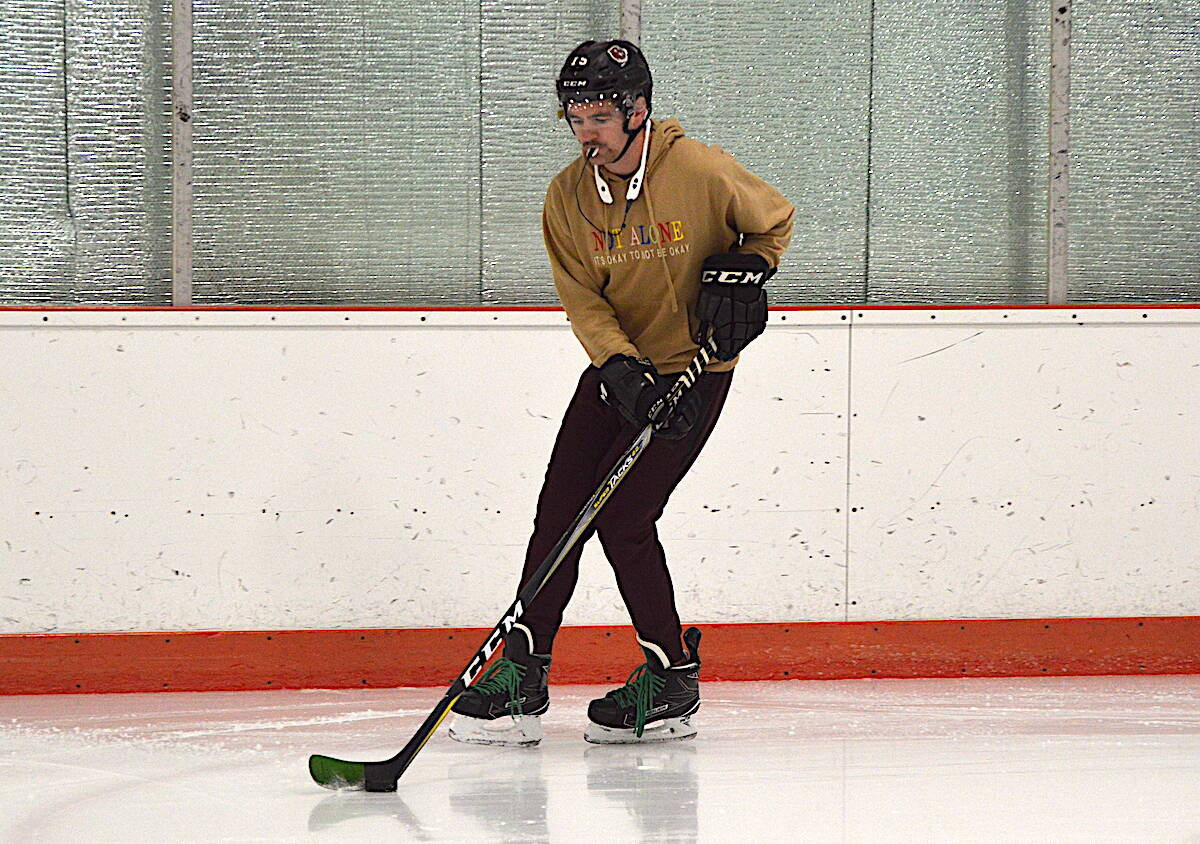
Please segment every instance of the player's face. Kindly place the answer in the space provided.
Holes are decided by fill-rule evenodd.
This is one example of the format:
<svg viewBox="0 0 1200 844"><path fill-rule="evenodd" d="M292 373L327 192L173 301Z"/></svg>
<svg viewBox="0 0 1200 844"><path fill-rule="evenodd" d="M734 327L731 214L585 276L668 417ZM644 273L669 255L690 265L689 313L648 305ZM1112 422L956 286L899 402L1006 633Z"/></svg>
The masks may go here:
<svg viewBox="0 0 1200 844"><path fill-rule="evenodd" d="M623 125L624 121L622 113L610 102L589 102L569 105L566 112L566 117L583 148L585 155L593 149L597 150L595 156L589 159L595 165L611 164L617 160L627 140Z"/></svg>

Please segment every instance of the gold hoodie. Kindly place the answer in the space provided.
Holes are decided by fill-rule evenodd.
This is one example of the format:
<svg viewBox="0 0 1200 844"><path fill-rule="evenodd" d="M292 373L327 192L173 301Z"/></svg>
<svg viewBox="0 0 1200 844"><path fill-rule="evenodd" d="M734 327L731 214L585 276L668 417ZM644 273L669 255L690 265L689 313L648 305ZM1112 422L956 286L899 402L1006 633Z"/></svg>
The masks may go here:
<svg viewBox="0 0 1200 844"><path fill-rule="evenodd" d="M618 236L610 234L620 228L628 180L601 173L608 183L615 202L606 206L598 196L591 168L582 155L551 181L543 208L543 233L557 291L574 332L597 367L617 353L649 358L663 374L683 371L697 353L695 306L699 291L701 264L710 255L732 251L758 254L776 268L791 237L794 207L774 188L747 170L722 149L685 137L678 120L653 121L645 182L640 197L630 206L625 230ZM709 365L711 371L726 371L734 366L737 360Z"/></svg>

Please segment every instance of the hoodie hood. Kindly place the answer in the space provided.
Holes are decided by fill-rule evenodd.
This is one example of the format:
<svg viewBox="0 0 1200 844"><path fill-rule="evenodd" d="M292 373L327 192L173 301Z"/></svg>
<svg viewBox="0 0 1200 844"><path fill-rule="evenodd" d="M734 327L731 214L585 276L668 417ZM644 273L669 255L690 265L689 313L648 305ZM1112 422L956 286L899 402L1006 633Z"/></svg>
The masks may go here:
<svg viewBox="0 0 1200 844"><path fill-rule="evenodd" d="M663 121L653 121L651 135L650 150L647 165L647 174L651 173L663 159L668 150L674 145L676 141L684 137L684 132L677 118L670 118Z"/></svg>

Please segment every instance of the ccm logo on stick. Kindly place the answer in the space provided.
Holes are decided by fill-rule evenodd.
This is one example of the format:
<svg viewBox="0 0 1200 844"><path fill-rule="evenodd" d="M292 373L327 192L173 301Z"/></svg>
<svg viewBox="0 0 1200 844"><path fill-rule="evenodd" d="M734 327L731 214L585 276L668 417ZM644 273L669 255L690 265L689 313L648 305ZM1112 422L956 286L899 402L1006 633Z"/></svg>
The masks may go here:
<svg viewBox="0 0 1200 844"><path fill-rule="evenodd" d="M702 282L707 283L746 284L760 286L765 282L765 273L746 270L703 270L702 275Z"/></svg>
<svg viewBox="0 0 1200 844"><path fill-rule="evenodd" d="M511 607L489 637L483 648L476 655L460 679L466 687L482 669L487 661L499 646L504 636L510 632L513 626L523 613L523 606L519 598Z"/></svg>

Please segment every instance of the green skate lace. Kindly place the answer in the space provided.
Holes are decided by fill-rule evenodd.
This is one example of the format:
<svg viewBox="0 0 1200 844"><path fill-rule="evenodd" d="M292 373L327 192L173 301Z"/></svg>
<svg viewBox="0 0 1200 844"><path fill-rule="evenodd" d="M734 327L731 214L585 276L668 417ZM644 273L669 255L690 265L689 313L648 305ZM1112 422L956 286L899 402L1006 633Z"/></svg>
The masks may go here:
<svg viewBox="0 0 1200 844"><path fill-rule="evenodd" d="M635 734L638 738L642 737L646 721L646 713L652 706L654 697L665 685L665 680L659 677L650 670L647 662L633 670L623 687L612 692L618 706L622 708L633 706L635 710Z"/></svg>
<svg viewBox="0 0 1200 844"><path fill-rule="evenodd" d="M483 694L505 693L509 699L508 708L517 710L517 714L521 714L519 695L519 685L527 669L506 658L501 657L483 676L472 688Z"/></svg>

